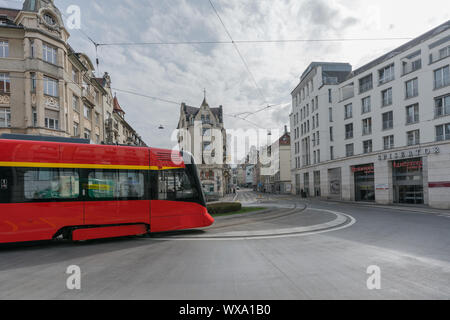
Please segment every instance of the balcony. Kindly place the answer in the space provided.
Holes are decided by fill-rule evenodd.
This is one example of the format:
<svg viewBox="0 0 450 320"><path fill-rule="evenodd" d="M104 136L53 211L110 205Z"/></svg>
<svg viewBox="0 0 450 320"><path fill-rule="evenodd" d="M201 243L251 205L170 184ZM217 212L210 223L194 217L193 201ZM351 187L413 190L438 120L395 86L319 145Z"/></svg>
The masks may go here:
<svg viewBox="0 0 450 320"><path fill-rule="evenodd" d="M343 101L354 97L354 88L353 84L346 86L342 88L341 89L341 101Z"/></svg>
<svg viewBox="0 0 450 320"><path fill-rule="evenodd" d="M95 106L95 98L94 96L88 89L84 88L82 90L82 100L92 106Z"/></svg>

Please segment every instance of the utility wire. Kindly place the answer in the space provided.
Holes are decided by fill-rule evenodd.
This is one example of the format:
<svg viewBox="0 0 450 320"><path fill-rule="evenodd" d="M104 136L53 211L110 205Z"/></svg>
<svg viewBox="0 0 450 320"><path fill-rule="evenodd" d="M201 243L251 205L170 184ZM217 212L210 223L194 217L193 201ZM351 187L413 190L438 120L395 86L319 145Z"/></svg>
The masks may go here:
<svg viewBox="0 0 450 320"><path fill-rule="evenodd" d="M320 42L350 42L373 41L389 41L410 40L415 39L410 37L385 37L383 38L340 38L306 39L279 39L257 40L248 40L216 41L195 41L197 40L189 41L179 41L143 42L124 42L98 43L98 46L143 46L150 45L148 46L167 45L193 45L216 44L248 44L281 43L297 43Z"/></svg>
<svg viewBox="0 0 450 320"><path fill-rule="evenodd" d="M233 45L244 65L251 78L252 79L257 90L262 98L265 103L266 99L264 95L258 85L246 61L242 55L237 45L234 41L231 35L220 16L213 3L212 0L208 0L211 6L219 20L228 36L230 38L231 42Z"/></svg>

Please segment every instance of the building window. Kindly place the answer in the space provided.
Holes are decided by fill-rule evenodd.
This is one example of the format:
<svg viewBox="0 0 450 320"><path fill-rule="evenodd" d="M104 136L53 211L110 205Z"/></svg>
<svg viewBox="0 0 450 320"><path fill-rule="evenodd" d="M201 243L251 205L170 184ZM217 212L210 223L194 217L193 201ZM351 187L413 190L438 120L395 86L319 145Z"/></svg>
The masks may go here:
<svg viewBox="0 0 450 320"><path fill-rule="evenodd" d="M447 124L436 126L436 141L439 141L450 140L450 123L447 123Z"/></svg>
<svg viewBox="0 0 450 320"><path fill-rule="evenodd" d="M362 114L369 113L371 110L371 100L370 95L369 97L363 98L362 101Z"/></svg>
<svg viewBox="0 0 450 320"><path fill-rule="evenodd" d="M352 104L347 104L349 105L345 105L345 119L353 118L352 117Z"/></svg>
<svg viewBox="0 0 450 320"><path fill-rule="evenodd" d="M10 108L0 108L0 128L6 128L11 127L11 117Z"/></svg>
<svg viewBox="0 0 450 320"><path fill-rule="evenodd" d="M448 46L439 50L439 59L443 59L449 56L450 56L450 46Z"/></svg>
<svg viewBox="0 0 450 320"><path fill-rule="evenodd" d="M72 104L73 110L76 110L74 111L79 112L79 98L77 96L73 95L72 98Z"/></svg>
<svg viewBox="0 0 450 320"><path fill-rule="evenodd" d="M92 139L91 138L91 131L87 129L84 129L84 138L88 140Z"/></svg>
<svg viewBox="0 0 450 320"><path fill-rule="evenodd" d="M422 60L420 59L416 60L411 62L412 63L403 62L403 75L419 70L422 66Z"/></svg>
<svg viewBox="0 0 450 320"><path fill-rule="evenodd" d="M43 17L44 20L47 24L52 26L56 24L56 22L54 18L49 14L44 14Z"/></svg>
<svg viewBox="0 0 450 320"><path fill-rule="evenodd" d="M383 137L383 140L384 150L389 150L394 148L394 135L389 135L391 136L387 136Z"/></svg>
<svg viewBox="0 0 450 320"><path fill-rule="evenodd" d="M410 124L419 122L419 105L417 104L413 104L415 105L407 106L406 109L406 124Z"/></svg>
<svg viewBox="0 0 450 320"><path fill-rule="evenodd" d="M371 118L366 118L368 119L363 119L362 122L363 131L362 134L364 135L368 135L372 133L372 122Z"/></svg>
<svg viewBox="0 0 450 320"><path fill-rule="evenodd" d="M90 120L92 115L92 111L91 108L87 107L89 106L84 105L84 117Z"/></svg>
<svg viewBox="0 0 450 320"><path fill-rule="evenodd" d="M49 63L57 65L57 52L56 48L44 43L43 46L43 60Z"/></svg>
<svg viewBox="0 0 450 320"><path fill-rule="evenodd" d="M59 128L59 120L57 119L50 118L46 117L45 120L45 127L49 129L58 130Z"/></svg>
<svg viewBox="0 0 450 320"><path fill-rule="evenodd" d="M334 147L332 146L330 146L330 160L334 160Z"/></svg>
<svg viewBox="0 0 450 320"><path fill-rule="evenodd" d="M347 144L346 147L346 156L349 157L354 155L354 145L353 143L351 144Z"/></svg>
<svg viewBox="0 0 450 320"><path fill-rule="evenodd" d="M380 85L388 82L394 80L395 76L394 69L394 64L392 64L380 70L379 71L379 83Z"/></svg>
<svg viewBox="0 0 450 320"><path fill-rule="evenodd" d="M3 93L9 93L10 91L10 77L8 73L0 73L0 92Z"/></svg>
<svg viewBox="0 0 450 320"><path fill-rule="evenodd" d="M203 132L203 136L210 137L211 137L211 129L205 128L202 129Z"/></svg>
<svg viewBox="0 0 450 320"><path fill-rule="evenodd" d="M434 88L436 89L444 87L450 85L450 70L448 65L444 67L436 70L434 72Z"/></svg>
<svg viewBox="0 0 450 320"><path fill-rule="evenodd" d="M345 126L345 137L346 139L350 139L353 138L353 123L351 123L346 125Z"/></svg>
<svg viewBox="0 0 450 320"><path fill-rule="evenodd" d="M34 73L30 73L31 87L31 92L34 93L36 92L36 83L37 85L36 73L32 72Z"/></svg>
<svg viewBox="0 0 450 320"><path fill-rule="evenodd" d="M45 76L44 77L44 94L55 97L58 97L58 81L52 78Z"/></svg>
<svg viewBox="0 0 450 320"><path fill-rule="evenodd" d="M333 111L331 107L329 109L329 122L333 122Z"/></svg>
<svg viewBox="0 0 450 320"><path fill-rule="evenodd" d="M35 107L33 107L32 110L32 117L33 127L37 127L38 126L38 122L37 111Z"/></svg>
<svg viewBox="0 0 450 320"><path fill-rule="evenodd" d="M373 87L373 83L372 74L369 75L360 79L359 82L359 92L360 94L372 89Z"/></svg>
<svg viewBox="0 0 450 320"><path fill-rule="evenodd" d="M446 96L435 98L435 116L438 117L448 115L450 115L450 95L446 95Z"/></svg>
<svg viewBox="0 0 450 320"><path fill-rule="evenodd" d="M391 111L382 114L382 122L383 122L382 126L383 130L393 129L393 111Z"/></svg>
<svg viewBox="0 0 450 320"><path fill-rule="evenodd" d="M208 115L201 115L201 118L202 124L211 124L210 117L209 113Z"/></svg>
<svg viewBox="0 0 450 320"><path fill-rule="evenodd" d="M415 131L411 131L407 132L407 142L408 146L410 146L420 144L420 131L418 130L413 130Z"/></svg>
<svg viewBox="0 0 450 320"><path fill-rule="evenodd" d="M332 90L330 89L328 89L328 99L329 103L332 103Z"/></svg>
<svg viewBox="0 0 450 320"><path fill-rule="evenodd" d="M384 107L392 104L392 88L387 88L389 89L384 90L381 92L382 96L382 106Z"/></svg>
<svg viewBox="0 0 450 320"><path fill-rule="evenodd" d="M95 113L95 122L98 126L100 123L100 114L96 112Z"/></svg>
<svg viewBox="0 0 450 320"><path fill-rule="evenodd" d="M205 151L207 152L212 151L212 149L211 142L203 142L203 149L204 153Z"/></svg>
<svg viewBox="0 0 450 320"><path fill-rule="evenodd" d="M31 58L34 58L35 56L35 45L34 40L30 40L31 56Z"/></svg>
<svg viewBox="0 0 450 320"><path fill-rule="evenodd" d="M363 151L366 155L366 153L371 153L372 151L372 140L365 140L367 141L363 141Z"/></svg>
<svg viewBox="0 0 450 320"><path fill-rule="evenodd" d="M72 66L72 81L77 84L79 83L79 74L77 70Z"/></svg>
<svg viewBox="0 0 450 320"><path fill-rule="evenodd" d="M415 78L405 83L406 92L405 96L407 99L410 98L418 96L418 80L419 79Z"/></svg>
<svg viewBox="0 0 450 320"><path fill-rule="evenodd" d="M75 136L79 136L79 124L75 122L73 124L73 135Z"/></svg>
<svg viewBox="0 0 450 320"><path fill-rule="evenodd" d="M9 42L7 41L0 41L0 58L4 58L9 57Z"/></svg>
<svg viewBox="0 0 450 320"><path fill-rule="evenodd" d="M330 141L333 141L334 140L333 133L333 127L330 127L329 130L330 137Z"/></svg>

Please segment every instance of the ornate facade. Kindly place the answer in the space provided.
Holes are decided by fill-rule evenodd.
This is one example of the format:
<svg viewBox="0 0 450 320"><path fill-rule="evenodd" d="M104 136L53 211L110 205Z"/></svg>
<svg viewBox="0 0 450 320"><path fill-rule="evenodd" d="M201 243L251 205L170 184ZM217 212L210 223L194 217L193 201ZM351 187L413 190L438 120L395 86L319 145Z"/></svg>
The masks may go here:
<svg viewBox="0 0 450 320"><path fill-rule="evenodd" d="M116 140L108 140L105 125L108 118L108 113L113 114L112 98L109 75L97 79L94 74L95 68L87 55L75 51L68 43L70 35L66 29L60 12L52 0L25 0L22 10L0 8L0 133L13 133L85 138L94 143L120 143Z"/></svg>
<svg viewBox="0 0 450 320"><path fill-rule="evenodd" d="M215 108L210 108L205 98L199 108L191 107L182 102L181 106L179 124L178 123L179 135L178 140L180 149L192 153L198 166L199 174L205 193L208 198L222 197L231 190L231 178L230 169L226 162L227 155L226 152L226 132L223 121L223 107Z"/></svg>

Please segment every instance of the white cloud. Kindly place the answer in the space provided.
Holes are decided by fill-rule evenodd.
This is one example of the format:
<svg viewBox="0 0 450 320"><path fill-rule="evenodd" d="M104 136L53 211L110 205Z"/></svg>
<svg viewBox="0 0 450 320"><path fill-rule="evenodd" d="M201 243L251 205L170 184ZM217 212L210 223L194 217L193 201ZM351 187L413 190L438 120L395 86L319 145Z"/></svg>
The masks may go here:
<svg viewBox="0 0 450 320"><path fill-rule="evenodd" d="M440 9L448 7L445 0L411 3L405 0L392 1L346 0L212 0L234 40L400 37L416 37L448 19L448 13ZM212 44L208 45L121 46L103 47L99 48L100 72L108 71L112 75L113 87L140 92L144 94L199 106L203 98L203 88L207 90L209 104L213 107L223 105L225 113L231 114L260 108L264 103L235 50L230 44ZM79 0L78 4L82 10L82 29L98 42L187 41L229 40L227 35L207 1L171 0ZM297 83L300 75L311 61L325 61L348 62L356 67L399 45L405 41L361 42L301 42L291 43L237 44L264 95L268 104L290 103L290 93ZM179 106L117 92L119 100L126 112L126 118L150 146L171 147L170 136L171 130L176 128L179 116ZM282 128L288 121L290 106L283 106L252 116L247 119L269 128ZM95 60L95 50L91 43L79 32L72 30L70 41L75 50L85 52ZM247 122L225 117L225 127L232 129L250 126ZM56 4L63 12L74 1L70 0L57 0ZM166 131L158 130L159 124L164 124Z"/></svg>

